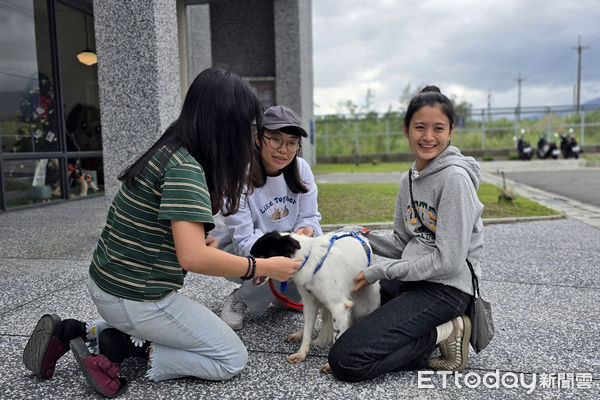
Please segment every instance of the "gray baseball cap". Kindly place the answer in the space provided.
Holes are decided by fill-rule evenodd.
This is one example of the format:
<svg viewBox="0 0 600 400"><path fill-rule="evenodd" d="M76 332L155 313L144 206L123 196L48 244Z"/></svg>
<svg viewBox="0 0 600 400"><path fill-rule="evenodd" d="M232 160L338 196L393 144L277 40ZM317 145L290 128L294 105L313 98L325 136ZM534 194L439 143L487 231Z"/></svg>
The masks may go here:
<svg viewBox="0 0 600 400"><path fill-rule="evenodd" d="M286 133L293 134L300 136L307 137L307 133L302 126L302 122L300 117L294 111L287 107L282 105L278 105L276 106L271 106L264 111L262 123L263 127L271 131L279 130L283 128L294 128L290 130L286 129L282 130Z"/></svg>

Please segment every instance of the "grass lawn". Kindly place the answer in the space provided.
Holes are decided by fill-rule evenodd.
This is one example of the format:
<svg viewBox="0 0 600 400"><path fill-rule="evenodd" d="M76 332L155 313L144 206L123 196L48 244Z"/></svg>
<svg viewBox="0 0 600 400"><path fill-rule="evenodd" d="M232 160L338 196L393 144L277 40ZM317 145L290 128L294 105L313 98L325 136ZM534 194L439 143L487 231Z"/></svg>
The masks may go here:
<svg viewBox="0 0 600 400"><path fill-rule="evenodd" d="M398 184L394 183L355 183L351 184L339 183L318 183L319 190L318 203L320 212L323 216L322 224L329 224L379 222L393 221ZM511 204L502 204L498 203L499 188L489 184L481 184L477 195L484 206L483 218L519 217L530 216L555 215L558 213L529 199L519 197ZM409 170L410 164L406 168L397 170Z"/></svg>
<svg viewBox="0 0 600 400"><path fill-rule="evenodd" d="M586 160L591 161L600 161L600 153L582 153L582 157Z"/></svg>
<svg viewBox="0 0 600 400"><path fill-rule="evenodd" d="M369 163L361 163L358 167L353 164L322 164L320 163L312 167L313 173L341 173L382 172L407 172L411 167L413 162L392 162L388 163L379 163L375 164Z"/></svg>

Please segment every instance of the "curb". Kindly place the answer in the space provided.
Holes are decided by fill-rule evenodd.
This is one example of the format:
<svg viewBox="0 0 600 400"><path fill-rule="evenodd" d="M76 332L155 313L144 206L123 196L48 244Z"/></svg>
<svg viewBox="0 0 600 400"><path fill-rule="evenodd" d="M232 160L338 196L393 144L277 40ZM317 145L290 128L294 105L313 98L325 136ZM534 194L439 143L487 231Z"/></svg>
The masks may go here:
<svg viewBox="0 0 600 400"><path fill-rule="evenodd" d="M556 215L541 216L519 217L497 218L487 218L483 219L484 226L496 224L507 224L524 222L543 221L563 219L567 217L565 214L560 214ZM367 227L372 230L393 230L393 221L388 222L375 222L371 223L367 222L359 223L333 224L322 224L321 227L324 233L338 230L346 226L362 226Z"/></svg>
<svg viewBox="0 0 600 400"><path fill-rule="evenodd" d="M600 161L583 160L580 164L582 166L588 168L599 168L600 166Z"/></svg>

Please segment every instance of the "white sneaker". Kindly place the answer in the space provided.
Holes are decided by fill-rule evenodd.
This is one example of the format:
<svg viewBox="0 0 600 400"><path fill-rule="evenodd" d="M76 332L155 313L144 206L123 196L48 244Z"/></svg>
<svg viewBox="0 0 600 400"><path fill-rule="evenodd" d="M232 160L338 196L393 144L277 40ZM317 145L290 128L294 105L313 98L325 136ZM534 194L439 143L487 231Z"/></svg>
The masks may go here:
<svg viewBox="0 0 600 400"><path fill-rule="evenodd" d="M220 316L222 320L234 330L238 330L242 329L243 325L243 321L244 313L247 308L246 304L240 301L235 298L235 291L226 297Z"/></svg>

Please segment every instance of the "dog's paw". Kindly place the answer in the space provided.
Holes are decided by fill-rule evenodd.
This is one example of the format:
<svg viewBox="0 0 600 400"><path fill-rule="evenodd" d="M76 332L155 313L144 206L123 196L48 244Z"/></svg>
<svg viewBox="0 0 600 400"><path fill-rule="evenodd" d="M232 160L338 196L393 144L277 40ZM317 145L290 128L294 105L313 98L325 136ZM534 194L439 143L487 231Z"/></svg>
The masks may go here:
<svg viewBox="0 0 600 400"><path fill-rule="evenodd" d="M331 374L331 368L329 362L328 362L322 366L320 370L321 373L330 374Z"/></svg>
<svg viewBox="0 0 600 400"><path fill-rule="evenodd" d="M300 363L304 361L306 357L306 354L303 354L300 352L288 356L288 359L287 357L288 362L296 364Z"/></svg>
<svg viewBox="0 0 600 400"><path fill-rule="evenodd" d="M300 331L301 332L296 332L288 335L285 339L286 342L299 342L301 341L303 337L303 333Z"/></svg>

